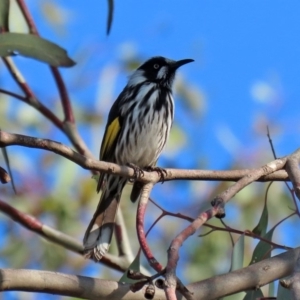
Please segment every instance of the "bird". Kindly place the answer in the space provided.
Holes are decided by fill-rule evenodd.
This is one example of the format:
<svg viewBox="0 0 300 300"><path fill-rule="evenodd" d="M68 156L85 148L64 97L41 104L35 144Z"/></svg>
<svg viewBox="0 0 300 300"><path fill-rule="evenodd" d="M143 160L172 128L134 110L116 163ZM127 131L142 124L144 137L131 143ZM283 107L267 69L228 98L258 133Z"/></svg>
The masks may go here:
<svg viewBox="0 0 300 300"><path fill-rule="evenodd" d="M130 77L127 84L114 103L110 110L100 150L99 160L124 165L135 166L141 170L145 169L150 170L155 168L158 159L167 141L174 118L174 102L172 94L172 88L177 68L194 61L193 59L172 60L161 56L157 56L149 59L136 69ZM114 229L114 225L122 191L127 182L127 178L105 173L100 173L96 192L102 191L99 203L83 239L85 257L98 261L108 252ZM132 202L138 201L143 184L135 180L130 197Z"/></svg>

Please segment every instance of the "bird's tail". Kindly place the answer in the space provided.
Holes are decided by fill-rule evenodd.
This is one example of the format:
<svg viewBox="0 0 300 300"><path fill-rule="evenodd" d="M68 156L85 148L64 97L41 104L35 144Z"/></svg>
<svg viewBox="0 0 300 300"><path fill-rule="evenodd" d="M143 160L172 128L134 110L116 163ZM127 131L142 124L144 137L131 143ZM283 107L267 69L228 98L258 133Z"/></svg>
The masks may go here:
<svg viewBox="0 0 300 300"><path fill-rule="evenodd" d="M98 206L90 223L87 229L83 240L85 257L88 258L92 258L98 261L105 255L109 248L113 234L115 219L122 191L126 183L126 179L119 177L109 175L102 193Z"/></svg>
<svg viewBox="0 0 300 300"><path fill-rule="evenodd" d="M141 192L141 191L143 187L143 183L139 182L140 181L135 181L133 185L133 186L130 197L131 201L134 203L139 199Z"/></svg>

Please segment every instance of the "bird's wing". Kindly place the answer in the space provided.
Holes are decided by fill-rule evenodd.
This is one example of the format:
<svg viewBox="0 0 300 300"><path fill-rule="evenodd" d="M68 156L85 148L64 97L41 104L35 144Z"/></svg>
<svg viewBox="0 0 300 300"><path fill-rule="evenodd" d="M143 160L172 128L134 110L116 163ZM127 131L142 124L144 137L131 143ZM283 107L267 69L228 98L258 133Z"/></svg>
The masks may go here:
<svg viewBox="0 0 300 300"><path fill-rule="evenodd" d="M123 122L123 118L120 112L120 104L124 98L125 94L123 89L123 91L114 103L110 110L106 127L100 150L99 159L109 162L114 162L114 152L117 141L122 128ZM98 184L97 189L98 193L102 187L105 173L100 173Z"/></svg>

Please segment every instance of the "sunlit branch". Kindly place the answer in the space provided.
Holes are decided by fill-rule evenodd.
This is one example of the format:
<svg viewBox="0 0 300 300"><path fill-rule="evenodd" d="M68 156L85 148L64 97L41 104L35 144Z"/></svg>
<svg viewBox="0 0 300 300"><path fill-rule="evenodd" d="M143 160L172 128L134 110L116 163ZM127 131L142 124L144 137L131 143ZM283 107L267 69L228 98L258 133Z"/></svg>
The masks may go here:
<svg viewBox="0 0 300 300"><path fill-rule="evenodd" d="M66 158L81 166L82 168L90 170L106 172L111 174L120 175L129 178L135 178L135 174L133 169L127 166L121 166L111 163L95 160L84 156L75 151L63 144L47 139L40 139L28 136L16 134L0 131L0 147L16 145L32 148L42 149L53 152ZM284 181L288 179L286 172L282 170L274 172L284 166L287 157L281 159L275 160L260 169L249 169L226 171L196 170L172 169L166 169L166 174L163 181L184 179L189 180L232 181L243 180L247 179L248 184L253 181L272 181L276 180L280 181ZM136 180L145 183L150 182L155 183L161 180L160 176L156 171L150 172L144 171L144 175ZM237 186L230 190L232 196L242 188L240 181ZM262 170L268 165L272 166L276 166L276 168L269 168L267 173ZM224 192L227 193L228 189ZM218 196L221 197L222 193Z"/></svg>
<svg viewBox="0 0 300 300"><path fill-rule="evenodd" d="M66 274L55 272L17 269L0 269L1 280L0 291L19 291L36 292L56 294L85 299L102 299L106 300L114 298L128 300L133 300L144 299L144 296L146 287L135 293L130 292L130 284L120 283L113 281ZM246 290L254 289L289 275L293 273L300 251L299 247L276 256L272 257L238 270L187 285L188 290L193 294L195 300L211 300L234 294ZM153 299L163 299L165 296L163 290L157 289ZM178 293L176 297L181 297Z"/></svg>

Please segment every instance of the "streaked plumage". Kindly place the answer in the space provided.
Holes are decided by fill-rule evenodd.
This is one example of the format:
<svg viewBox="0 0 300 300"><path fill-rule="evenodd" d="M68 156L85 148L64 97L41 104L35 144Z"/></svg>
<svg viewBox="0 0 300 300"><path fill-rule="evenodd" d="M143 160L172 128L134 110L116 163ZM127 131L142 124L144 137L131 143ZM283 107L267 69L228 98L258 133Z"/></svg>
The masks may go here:
<svg viewBox="0 0 300 300"><path fill-rule="evenodd" d="M190 59L175 61L162 57L155 57L148 60L135 71L129 79L128 83L113 105L110 111L100 152L100 160L117 163L121 165L132 164L140 168L155 167L158 158L168 138L174 115L174 104L172 96L172 86L176 70L182 65L194 61ZM122 191L127 180L121 177L103 173L100 176L97 189L98 193L102 188L102 195L96 211L85 233L84 244L86 256L99 260L103 257L108 250L113 232L115 216L117 211ZM130 199L134 202L138 199L141 186L140 182L135 182Z"/></svg>

